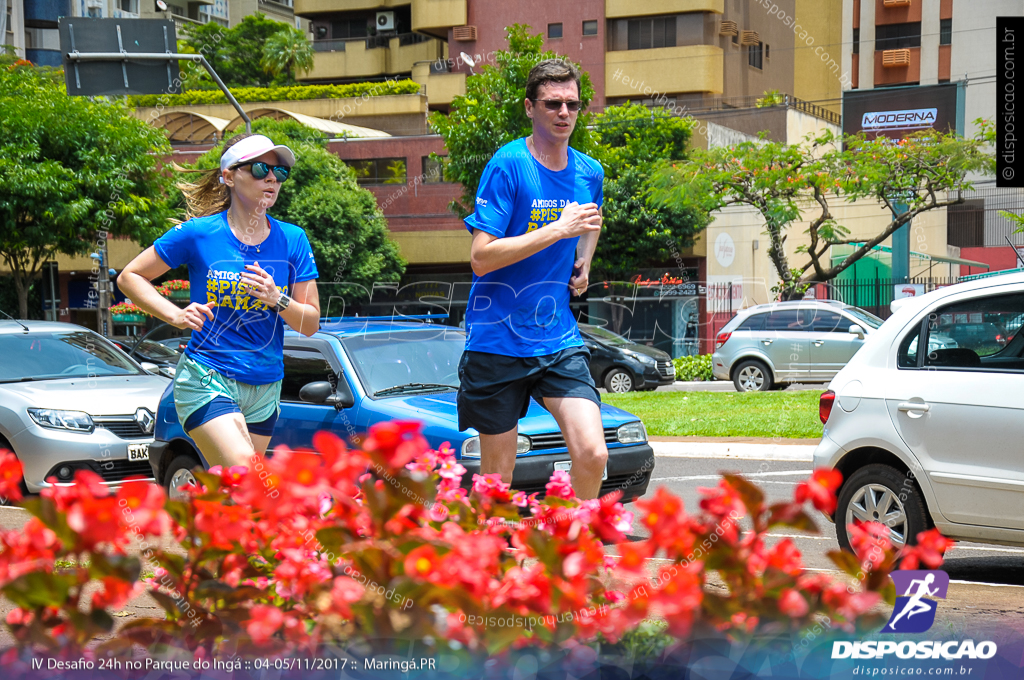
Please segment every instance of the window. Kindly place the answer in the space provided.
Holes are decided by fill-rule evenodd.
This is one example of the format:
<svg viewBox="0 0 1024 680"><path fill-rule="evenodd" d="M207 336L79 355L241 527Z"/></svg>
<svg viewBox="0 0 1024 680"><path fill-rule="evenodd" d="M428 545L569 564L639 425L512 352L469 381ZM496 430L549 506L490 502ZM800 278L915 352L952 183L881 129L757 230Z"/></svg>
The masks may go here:
<svg viewBox="0 0 1024 680"><path fill-rule="evenodd" d="M951 45L952 39L952 19L941 19L940 23L939 45Z"/></svg>
<svg viewBox="0 0 1024 680"><path fill-rule="evenodd" d="M548 25L548 39L563 38L563 23L553 23Z"/></svg>
<svg viewBox="0 0 1024 680"><path fill-rule="evenodd" d="M843 333L848 332L848 327L853 324L836 312L832 312L823 310L811 310L813 317L810 330L814 332L839 332Z"/></svg>
<svg viewBox="0 0 1024 680"><path fill-rule="evenodd" d="M139 0L117 0L117 7L123 12L135 14L139 14Z"/></svg>
<svg viewBox="0 0 1024 680"><path fill-rule="evenodd" d="M424 184L439 183L445 182L443 175L444 167L447 163L448 156L442 156L440 160L435 160L428 156L422 156L422 171Z"/></svg>
<svg viewBox="0 0 1024 680"><path fill-rule="evenodd" d="M584 36L593 35L598 35L598 22L595 20L591 20L589 21L583 21L582 28L582 32Z"/></svg>
<svg viewBox="0 0 1024 680"><path fill-rule="evenodd" d="M800 322L797 309L774 311L768 315L765 326L765 330L786 331L803 331L804 329Z"/></svg>
<svg viewBox="0 0 1024 680"><path fill-rule="evenodd" d="M374 159L347 161L356 173L358 185L386 184L406 184L406 160L402 158L383 158Z"/></svg>
<svg viewBox="0 0 1024 680"><path fill-rule="evenodd" d="M87 16L90 18L102 18L102 9L99 7L87 7Z"/></svg>
<svg viewBox="0 0 1024 680"><path fill-rule="evenodd" d="M875 50L883 50L910 48L919 48L921 44L921 25L919 21L910 23L881 25L875 27Z"/></svg>
<svg viewBox="0 0 1024 680"><path fill-rule="evenodd" d="M901 343L897 357L897 366L900 368L917 368L918 362L917 347L921 330L921 324L917 324L914 330L905 337Z"/></svg>
<svg viewBox="0 0 1024 680"><path fill-rule="evenodd" d="M947 244L957 247L979 247L985 245L985 199L972 199L960 204L950 205L947 210Z"/></svg>
<svg viewBox="0 0 1024 680"><path fill-rule="evenodd" d="M770 47L768 44L764 44L764 56L765 60L769 60L770 58Z"/></svg>
<svg viewBox="0 0 1024 680"><path fill-rule="evenodd" d="M367 36L367 20L363 18L347 19L336 20L331 22L331 35L332 39L362 38Z"/></svg>
<svg viewBox="0 0 1024 680"><path fill-rule="evenodd" d="M734 330L737 331L760 331L763 327L767 314L756 314L749 317L738 325Z"/></svg>
<svg viewBox="0 0 1024 680"><path fill-rule="evenodd" d="M628 31L627 50L647 49L676 46L676 16L649 18L628 20Z"/></svg>
<svg viewBox="0 0 1024 680"><path fill-rule="evenodd" d="M332 382L336 377L333 370L328 362L320 352L313 350L306 350L284 349L284 376L282 381L281 396L281 401L300 401L299 392L308 383L320 381Z"/></svg>
<svg viewBox="0 0 1024 680"><path fill-rule="evenodd" d="M860 50L860 28L853 28L852 50L852 54L859 54Z"/></svg>
<svg viewBox="0 0 1024 680"><path fill-rule="evenodd" d="M1024 362L1021 358L1024 340L1019 331L1024 323L1024 292L978 298L955 303L940 309L928 316L928 352L922 363L925 367L963 369L989 369L1015 371L1024 371Z"/></svg>
<svg viewBox="0 0 1024 680"><path fill-rule="evenodd" d="M758 69L763 69L763 43L760 42L755 45L747 45L748 57L748 65Z"/></svg>

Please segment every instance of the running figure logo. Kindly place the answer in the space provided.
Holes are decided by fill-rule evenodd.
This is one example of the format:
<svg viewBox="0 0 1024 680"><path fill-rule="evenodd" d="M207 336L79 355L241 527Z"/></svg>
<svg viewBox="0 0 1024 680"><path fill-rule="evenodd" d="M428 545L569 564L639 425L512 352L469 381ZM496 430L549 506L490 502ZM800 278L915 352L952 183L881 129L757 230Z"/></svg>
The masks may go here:
<svg viewBox="0 0 1024 680"><path fill-rule="evenodd" d="M949 582L948 574L940 570L909 570L890 573L898 593L903 593L896 601L892 616L882 631L886 633L918 633L926 631L933 625L937 606L936 601L925 597L946 598Z"/></svg>

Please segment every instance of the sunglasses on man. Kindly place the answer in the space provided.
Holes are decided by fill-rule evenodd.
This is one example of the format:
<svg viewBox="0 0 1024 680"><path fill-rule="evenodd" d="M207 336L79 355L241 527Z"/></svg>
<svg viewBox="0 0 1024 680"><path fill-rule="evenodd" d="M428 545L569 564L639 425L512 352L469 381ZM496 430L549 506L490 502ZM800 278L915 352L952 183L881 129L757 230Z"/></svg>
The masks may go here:
<svg viewBox="0 0 1024 680"><path fill-rule="evenodd" d="M283 182L288 179L291 169L287 166L276 165L272 166L263 161L254 161L239 164L233 167L238 168L248 166L253 177L258 180L263 179L272 171L278 182Z"/></svg>
<svg viewBox="0 0 1024 680"><path fill-rule="evenodd" d="M566 106L569 112L576 112L580 109L582 102L578 100L572 100L568 101L548 99L533 99L534 103L543 102L547 110L552 111L560 111L563 104Z"/></svg>

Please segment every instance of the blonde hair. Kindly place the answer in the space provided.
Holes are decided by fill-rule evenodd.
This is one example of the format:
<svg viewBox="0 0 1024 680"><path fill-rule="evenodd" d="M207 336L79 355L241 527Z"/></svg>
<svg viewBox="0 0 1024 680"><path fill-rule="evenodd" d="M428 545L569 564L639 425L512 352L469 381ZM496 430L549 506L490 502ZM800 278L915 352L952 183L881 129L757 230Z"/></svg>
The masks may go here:
<svg viewBox="0 0 1024 680"><path fill-rule="evenodd" d="M204 217L220 213L228 209L231 205L231 194L228 185L220 183L221 171L219 167L208 170L183 168L176 163L172 162L172 167L179 172L199 175L198 179L193 182L183 180L175 185L182 191L186 204L186 220L198 217ZM221 153L221 158L230 147L246 138L251 137L255 133L244 133L231 138L225 143Z"/></svg>

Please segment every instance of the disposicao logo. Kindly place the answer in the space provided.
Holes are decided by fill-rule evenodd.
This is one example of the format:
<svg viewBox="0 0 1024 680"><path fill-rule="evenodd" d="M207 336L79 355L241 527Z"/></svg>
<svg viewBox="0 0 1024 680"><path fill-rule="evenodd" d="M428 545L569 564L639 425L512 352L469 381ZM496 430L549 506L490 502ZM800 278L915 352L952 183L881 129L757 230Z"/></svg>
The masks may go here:
<svg viewBox="0 0 1024 680"><path fill-rule="evenodd" d="M881 632L886 633L921 633L926 631L934 624L937 602L929 597L946 598L949 584L948 574L940 570L909 570L890 573L899 595L889 620ZM871 640L867 641L837 641L833 643L832 659L882 659L888 654L893 654L902 659L988 659L996 654L997 646L992 640L976 643L972 640L956 641L915 641Z"/></svg>

